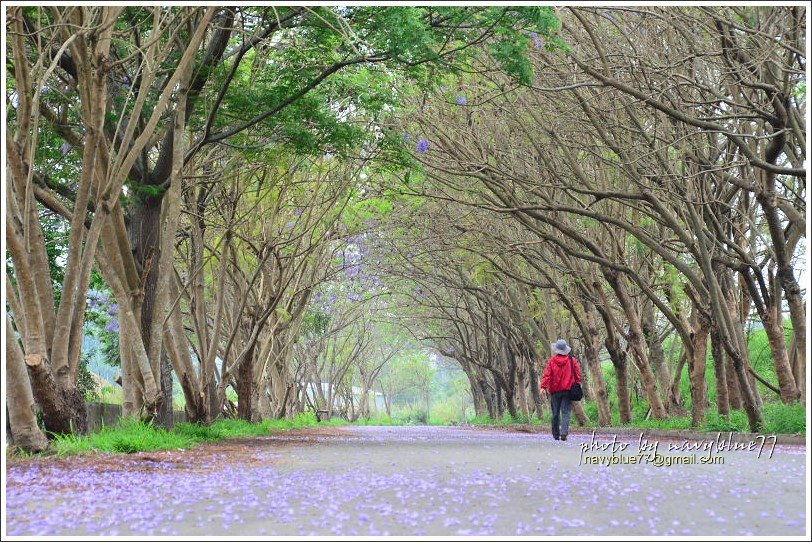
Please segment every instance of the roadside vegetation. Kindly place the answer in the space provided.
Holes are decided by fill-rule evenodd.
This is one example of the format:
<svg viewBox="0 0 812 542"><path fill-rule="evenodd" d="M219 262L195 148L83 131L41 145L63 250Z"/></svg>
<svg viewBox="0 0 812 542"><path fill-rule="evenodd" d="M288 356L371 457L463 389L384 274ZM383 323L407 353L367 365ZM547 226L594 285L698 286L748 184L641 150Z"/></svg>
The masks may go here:
<svg viewBox="0 0 812 542"><path fill-rule="evenodd" d="M219 420L207 426L196 423L179 423L169 430L134 418L122 418L115 426L103 427L100 431L85 435L64 434L55 436L51 448L45 453L63 456L91 453L131 453L167 450L189 449L201 443L221 441L227 439L265 436L287 430L321 426L334 426L347 424L344 420L336 419L318 423L313 413L302 413L291 419L269 419L256 423L235 419Z"/></svg>

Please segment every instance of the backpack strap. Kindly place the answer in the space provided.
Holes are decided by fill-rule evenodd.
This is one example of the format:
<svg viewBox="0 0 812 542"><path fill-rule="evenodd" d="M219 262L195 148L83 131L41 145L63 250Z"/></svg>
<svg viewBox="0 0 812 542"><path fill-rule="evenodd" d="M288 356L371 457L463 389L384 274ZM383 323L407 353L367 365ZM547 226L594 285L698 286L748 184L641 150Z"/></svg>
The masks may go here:
<svg viewBox="0 0 812 542"><path fill-rule="evenodd" d="M578 383L575 380L574 357L570 354L568 354L569 360L570 360L572 377L573 377L574 383Z"/></svg>

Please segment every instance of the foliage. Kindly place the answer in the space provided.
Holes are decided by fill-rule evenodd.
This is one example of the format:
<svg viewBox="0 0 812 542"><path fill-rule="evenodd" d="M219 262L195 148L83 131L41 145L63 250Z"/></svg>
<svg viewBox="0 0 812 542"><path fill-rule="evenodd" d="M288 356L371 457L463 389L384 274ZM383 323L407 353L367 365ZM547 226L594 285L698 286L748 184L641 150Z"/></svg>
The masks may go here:
<svg viewBox="0 0 812 542"><path fill-rule="evenodd" d="M78 391L81 393L85 400L89 402L93 401L97 401L101 398L97 389L96 391L96 384L92 374L88 368L89 357L90 357L88 353L83 353L80 357L77 386Z"/></svg>
<svg viewBox="0 0 812 542"><path fill-rule="evenodd" d="M207 426L201 424L177 423L173 429L168 430L131 418L122 418L117 425L103 428L98 432L87 435L55 435L53 448L58 455L72 455L98 452L109 453L134 453L139 452L190 448L202 442L212 442L225 439L264 436L273 432L307 427L340 425L347 423L342 420L318 423L313 413L302 413L291 419L269 419L256 424L241 420L219 420Z"/></svg>

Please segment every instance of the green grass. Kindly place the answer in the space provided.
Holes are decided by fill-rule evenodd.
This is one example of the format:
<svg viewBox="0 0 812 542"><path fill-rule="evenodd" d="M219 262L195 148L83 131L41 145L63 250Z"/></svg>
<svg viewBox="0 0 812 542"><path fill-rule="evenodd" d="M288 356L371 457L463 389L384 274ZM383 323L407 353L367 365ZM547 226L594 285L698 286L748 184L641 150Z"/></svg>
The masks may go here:
<svg viewBox="0 0 812 542"><path fill-rule="evenodd" d="M740 410L735 410L726 416L720 416L716 411L708 412L706 417L706 421L703 429L712 432L727 432L731 431L738 432L749 432L749 426L746 414Z"/></svg>
<svg viewBox="0 0 812 542"><path fill-rule="evenodd" d="M98 432L87 435L56 435L53 444L54 451L59 455L72 455L95 452L122 453L133 453L141 451L152 451L183 448L187 447L192 443L190 439L174 432L147 424L135 419L126 418L121 420L117 425L103 428Z"/></svg>
<svg viewBox="0 0 812 542"><path fill-rule="evenodd" d="M59 455L75 455L95 452L118 453L130 453L176 449L187 449L203 442L211 442L225 439L264 436L274 432L307 427L344 425L348 422L339 419L318 423L312 413L303 413L291 419L269 420L254 424L243 420L219 420L208 426L190 423L178 423L170 430L165 429L130 418L123 418L114 426L104 427L100 431L87 435L55 435L52 450Z"/></svg>
<svg viewBox="0 0 812 542"><path fill-rule="evenodd" d="M763 414L765 426L765 433L796 434L805 434L806 426L806 415L804 405L799 402L796 402L790 405L786 405L782 403L768 403L763 406Z"/></svg>

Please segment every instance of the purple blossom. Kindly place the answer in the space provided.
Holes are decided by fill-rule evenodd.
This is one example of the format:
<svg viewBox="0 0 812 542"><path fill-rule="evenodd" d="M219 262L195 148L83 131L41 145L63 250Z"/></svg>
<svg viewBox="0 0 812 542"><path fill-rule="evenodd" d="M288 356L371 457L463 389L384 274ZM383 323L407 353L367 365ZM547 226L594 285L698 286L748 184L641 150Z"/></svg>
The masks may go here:
<svg viewBox="0 0 812 542"><path fill-rule="evenodd" d="M457 105L458 105L462 106L467 104L467 98L463 95L458 95L455 100Z"/></svg>
<svg viewBox="0 0 812 542"><path fill-rule="evenodd" d="M428 149L429 145L429 143L425 138L421 138L418 142L416 146L416 148L417 152L421 153L425 153Z"/></svg>
<svg viewBox="0 0 812 542"><path fill-rule="evenodd" d="M100 304L106 303L108 301L108 297L107 293L90 289L92 290L88 290L87 297L88 304L90 308L94 308Z"/></svg>
<svg viewBox="0 0 812 542"><path fill-rule="evenodd" d="M109 306L108 311L107 311L110 316L114 316L118 314L119 309L119 305L116 303L114 303Z"/></svg>
<svg viewBox="0 0 812 542"><path fill-rule="evenodd" d="M114 318L104 327L105 331L110 332L116 333L120 331L120 329L119 322Z"/></svg>
<svg viewBox="0 0 812 542"><path fill-rule="evenodd" d="M530 36L534 43L535 48L537 49L541 49L543 45L543 44L537 32L530 32Z"/></svg>
<svg viewBox="0 0 812 542"><path fill-rule="evenodd" d="M360 266L356 264L348 267L347 266L346 272L346 276L350 278L354 278L358 275L360 270Z"/></svg>

